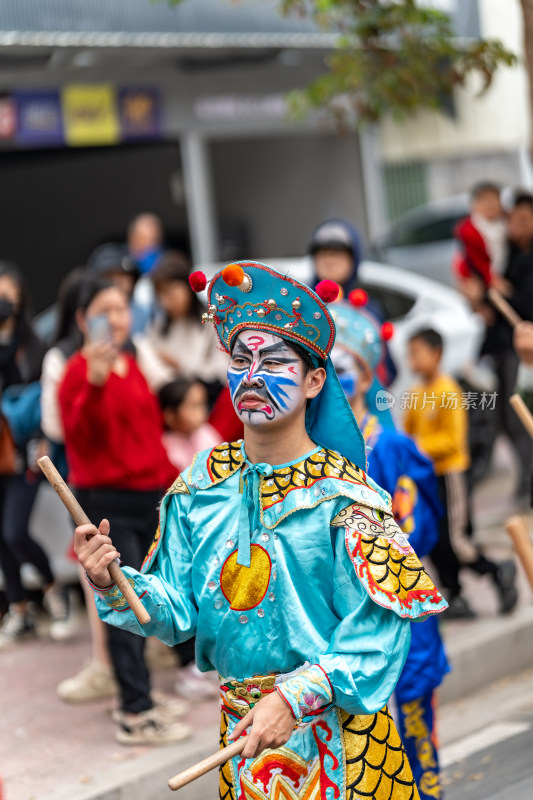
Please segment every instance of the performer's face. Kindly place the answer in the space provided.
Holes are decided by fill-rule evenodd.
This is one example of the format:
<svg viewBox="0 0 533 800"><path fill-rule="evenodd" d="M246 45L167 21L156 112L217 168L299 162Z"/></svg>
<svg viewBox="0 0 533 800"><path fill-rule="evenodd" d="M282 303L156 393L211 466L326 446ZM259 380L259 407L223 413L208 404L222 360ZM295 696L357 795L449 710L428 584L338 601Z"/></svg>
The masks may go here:
<svg viewBox="0 0 533 800"><path fill-rule="evenodd" d="M233 406L239 418L247 425L264 425L291 416L305 406L306 395L305 386L306 380L304 364L291 346L280 337L269 333L250 330L240 332L233 349L228 371L228 380Z"/></svg>
<svg viewBox="0 0 533 800"><path fill-rule="evenodd" d="M360 395L364 396L369 387L370 383L367 373L363 368L354 355L341 347L335 346L331 354L331 358L340 382L348 400L351 401Z"/></svg>

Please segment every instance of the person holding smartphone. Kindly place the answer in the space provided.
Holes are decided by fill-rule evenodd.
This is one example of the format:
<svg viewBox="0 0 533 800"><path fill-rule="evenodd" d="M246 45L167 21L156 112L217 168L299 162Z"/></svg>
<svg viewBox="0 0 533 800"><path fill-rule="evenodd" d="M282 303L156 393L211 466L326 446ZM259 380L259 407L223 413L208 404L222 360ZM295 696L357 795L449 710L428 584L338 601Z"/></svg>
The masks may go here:
<svg viewBox="0 0 533 800"><path fill-rule="evenodd" d="M59 393L70 481L83 508L91 519L99 519L104 512L114 525L115 541L121 553L121 562L138 569L148 551L158 519L157 508L162 489L176 478L176 469L170 464L162 443L162 418L157 399L149 387L131 351L123 349L129 340L131 319L128 298L122 289L110 282L97 277L89 277L80 288L76 318L83 337L83 346L69 361ZM175 720L185 710L182 702L163 708L153 702L149 674L144 657L143 640L131 633L107 626L109 653L120 692L121 709L113 716L119 727L116 739L125 744L162 744L181 740L188 735L188 728Z"/></svg>

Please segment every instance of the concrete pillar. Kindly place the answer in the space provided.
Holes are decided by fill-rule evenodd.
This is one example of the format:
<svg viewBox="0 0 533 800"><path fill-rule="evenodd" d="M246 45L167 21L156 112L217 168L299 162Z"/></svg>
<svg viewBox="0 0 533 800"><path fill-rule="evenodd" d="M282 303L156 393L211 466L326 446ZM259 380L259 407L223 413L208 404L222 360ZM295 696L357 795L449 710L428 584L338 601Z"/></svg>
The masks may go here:
<svg viewBox="0 0 533 800"><path fill-rule="evenodd" d="M208 144L203 136L194 130L181 135L181 148L187 212L191 245L191 253L194 264L199 266L218 260L218 238L211 170L208 148Z"/></svg>
<svg viewBox="0 0 533 800"><path fill-rule="evenodd" d="M363 191L365 200L369 242L385 231L387 224L387 219L385 207L383 180L381 169L381 160L379 152L378 131L377 127L371 127L365 126L360 130L359 135L361 158L361 166L363 178Z"/></svg>

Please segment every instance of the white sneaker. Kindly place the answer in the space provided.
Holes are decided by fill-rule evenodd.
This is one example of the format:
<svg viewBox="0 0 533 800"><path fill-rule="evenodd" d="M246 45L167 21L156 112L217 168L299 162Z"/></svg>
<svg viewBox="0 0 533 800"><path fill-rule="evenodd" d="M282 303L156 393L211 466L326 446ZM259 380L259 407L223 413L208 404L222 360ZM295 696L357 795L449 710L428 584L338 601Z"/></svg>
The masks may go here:
<svg viewBox="0 0 533 800"><path fill-rule="evenodd" d="M79 673L72 677L64 680L57 686L57 692L60 698L66 702L73 703L82 703L116 696L118 692L118 687L111 669L108 665L93 661L89 661Z"/></svg>
<svg viewBox="0 0 533 800"><path fill-rule="evenodd" d="M175 692L182 697L193 702L199 702L208 699L214 699L220 697L220 690L216 673L202 673L198 668L195 662L192 662L185 667L179 670L178 679L174 687Z"/></svg>
<svg viewBox="0 0 533 800"><path fill-rule="evenodd" d="M155 689L151 692L150 696L155 708L156 708L170 721L176 721L185 715L189 709L189 705L186 701L169 694L161 690ZM123 712L119 709L115 709L111 711L112 720L117 724L121 724L123 716Z"/></svg>
<svg viewBox="0 0 533 800"><path fill-rule="evenodd" d="M119 729L116 734L117 741L123 744L132 745L162 745L182 741L191 735L191 730L189 726L182 723L169 721L162 711L156 707L137 714L118 712L116 719L119 723Z"/></svg>
<svg viewBox="0 0 533 800"><path fill-rule="evenodd" d="M63 589L54 584L44 593L43 600L43 606L49 614L51 619L50 632L51 638L57 641L62 641L72 637L77 632L78 626L76 621L73 617L71 611L68 593Z"/></svg>
<svg viewBox="0 0 533 800"><path fill-rule="evenodd" d="M36 633L34 618L30 611L21 612L11 605L8 613L3 618L0 630L0 648L11 646L26 639L34 637Z"/></svg>

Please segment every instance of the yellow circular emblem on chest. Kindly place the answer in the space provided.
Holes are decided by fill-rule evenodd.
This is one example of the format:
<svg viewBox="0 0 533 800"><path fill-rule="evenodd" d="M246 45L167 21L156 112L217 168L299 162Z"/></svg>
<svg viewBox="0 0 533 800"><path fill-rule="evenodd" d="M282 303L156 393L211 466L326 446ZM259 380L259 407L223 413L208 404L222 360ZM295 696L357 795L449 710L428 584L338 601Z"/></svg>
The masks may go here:
<svg viewBox="0 0 533 800"><path fill-rule="evenodd" d="M270 579L271 569L271 563L269 554L264 548L256 544L251 544L250 568L237 564L238 550L231 553L224 563L221 571L220 582L221 589L233 610L244 611L256 607L263 599L267 591Z"/></svg>

